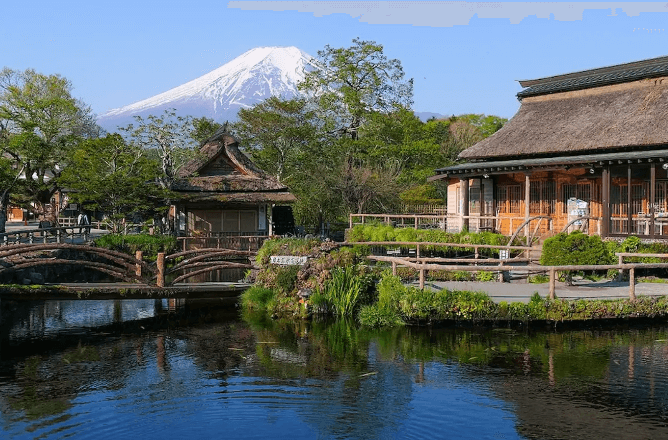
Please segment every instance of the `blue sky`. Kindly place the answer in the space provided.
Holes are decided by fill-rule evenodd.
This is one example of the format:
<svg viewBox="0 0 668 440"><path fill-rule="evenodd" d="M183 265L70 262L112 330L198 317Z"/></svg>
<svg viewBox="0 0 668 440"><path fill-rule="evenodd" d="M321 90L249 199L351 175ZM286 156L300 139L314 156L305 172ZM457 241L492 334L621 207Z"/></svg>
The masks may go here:
<svg viewBox="0 0 668 440"><path fill-rule="evenodd" d="M46 74L58 73L72 81L75 94L99 113L144 99L201 76L256 46L296 46L314 56L323 46L348 47L355 36L383 44L387 57L400 59L407 76L415 79L415 110L445 114L482 113L511 117L520 105L514 95L521 89L515 80L534 78L668 55L668 2L448 2L372 1L246 1L102 0L32 0L28 2L5 2L2 7L3 24L0 28L0 66L21 70L31 68Z"/></svg>

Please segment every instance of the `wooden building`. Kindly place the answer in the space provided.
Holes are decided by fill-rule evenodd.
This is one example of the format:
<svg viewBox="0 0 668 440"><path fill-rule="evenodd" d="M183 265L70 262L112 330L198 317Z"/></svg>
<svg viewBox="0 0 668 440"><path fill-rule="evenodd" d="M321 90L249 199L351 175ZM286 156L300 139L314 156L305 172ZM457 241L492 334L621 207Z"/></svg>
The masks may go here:
<svg viewBox="0 0 668 440"><path fill-rule="evenodd" d="M271 220L271 209L274 204L287 204L296 200L284 185L255 166L246 155L241 152L237 141L228 133L221 129L201 145L199 155L180 170L172 189L177 193L176 214L178 228L188 236L259 235L268 235L272 233Z"/></svg>
<svg viewBox="0 0 668 440"><path fill-rule="evenodd" d="M495 230L508 235L529 218L541 216L546 220L537 227L542 236L558 233L572 220L579 223L576 217L593 217L588 222L588 232L608 236L637 236L656 239L668 238L668 56L642 61L520 82L524 89L516 95L522 104L516 115L497 133L462 152L459 157L464 163L436 170L432 180L445 179L448 183L448 228L454 231L466 226L471 230Z"/></svg>

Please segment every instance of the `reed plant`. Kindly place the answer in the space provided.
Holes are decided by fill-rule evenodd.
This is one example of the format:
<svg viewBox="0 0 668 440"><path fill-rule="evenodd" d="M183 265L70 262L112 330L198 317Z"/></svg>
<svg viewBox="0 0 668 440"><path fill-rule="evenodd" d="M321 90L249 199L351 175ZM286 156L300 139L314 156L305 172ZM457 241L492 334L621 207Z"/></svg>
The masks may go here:
<svg viewBox="0 0 668 440"><path fill-rule="evenodd" d="M322 288L316 288L313 300L319 307L323 307L338 316L352 316L359 307L366 299L366 292L369 286L369 278L362 273L359 266L347 266L334 268L331 273L331 278L326 282Z"/></svg>

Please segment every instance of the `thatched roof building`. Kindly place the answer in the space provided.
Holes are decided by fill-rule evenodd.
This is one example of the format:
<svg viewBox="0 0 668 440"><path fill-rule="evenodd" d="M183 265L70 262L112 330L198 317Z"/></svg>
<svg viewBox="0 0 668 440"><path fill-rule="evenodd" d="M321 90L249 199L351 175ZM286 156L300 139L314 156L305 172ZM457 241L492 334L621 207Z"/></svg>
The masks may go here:
<svg viewBox="0 0 668 440"><path fill-rule="evenodd" d="M487 205L489 215L498 217L505 213L523 214L526 220L533 214L551 216L559 226L567 221L558 219L559 214L571 215L566 207L567 201L572 198L583 201L592 217L599 218L598 230L604 235L629 234L659 236L656 214L668 212L666 166L655 167L668 161L668 56L653 59L532 80L519 81L524 88L517 96L521 103L519 111L503 128L493 135L462 152L458 157L466 163L438 169L432 180L450 179L450 183L459 185L457 191L467 191L457 182L465 180L476 187L474 197L487 191L475 205L482 215L481 205ZM470 216L464 205L460 211Z"/></svg>
<svg viewBox="0 0 668 440"><path fill-rule="evenodd" d="M291 203L297 200L287 187L255 166L249 158L239 150L239 143L225 129L221 129L208 139L202 143L197 157L185 165L179 172L176 180L172 187L178 198L177 212L185 214L186 234L206 235L255 234L261 235L271 233L271 205Z"/></svg>
<svg viewBox="0 0 668 440"><path fill-rule="evenodd" d="M460 158L467 160L497 159L503 157L530 157L560 154L577 154L626 149L664 147L668 142L668 127L660 122L668 120L668 56L656 59L534 80L520 81L521 86L528 87L517 95L521 102L521 106L517 114L498 132L461 153Z"/></svg>
<svg viewBox="0 0 668 440"><path fill-rule="evenodd" d="M199 155L181 168L178 174L178 178L173 187L174 191L178 192L182 200L191 201L217 201L229 203L236 202L267 203L279 203L292 202L296 200L287 187L255 166L249 158L239 150L239 145L235 138L225 131L221 129L203 143L199 151Z"/></svg>

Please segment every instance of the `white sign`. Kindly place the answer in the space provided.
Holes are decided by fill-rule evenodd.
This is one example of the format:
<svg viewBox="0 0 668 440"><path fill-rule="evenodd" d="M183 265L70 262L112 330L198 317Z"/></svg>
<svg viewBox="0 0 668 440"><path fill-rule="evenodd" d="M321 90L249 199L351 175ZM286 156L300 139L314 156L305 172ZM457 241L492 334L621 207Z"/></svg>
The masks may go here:
<svg viewBox="0 0 668 440"><path fill-rule="evenodd" d="M270 256L270 263L280 265L304 265L307 261L308 257L304 256Z"/></svg>
<svg viewBox="0 0 668 440"><path fill-rule="evenodd" d="M510 253L511 252L507 249L500 249L499 252L499 259L503 260L505 259L509 259Z"/></svg>

